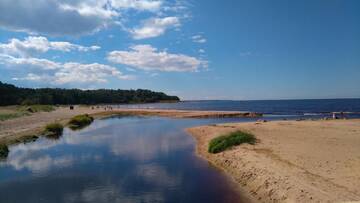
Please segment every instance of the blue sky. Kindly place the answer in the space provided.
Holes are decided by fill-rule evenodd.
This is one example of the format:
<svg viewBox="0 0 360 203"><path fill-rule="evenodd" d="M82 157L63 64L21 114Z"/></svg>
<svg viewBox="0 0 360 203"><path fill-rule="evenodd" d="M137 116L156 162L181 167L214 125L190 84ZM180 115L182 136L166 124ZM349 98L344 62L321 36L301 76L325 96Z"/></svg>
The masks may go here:
<svg viewBox="0 0 360 203"><path fill-rule="evenodd" d="M276 0L227 0L221 1L189 0L36 0L0 0L0 81L26 87L57 87L90 89L99 88L132 89L145 88L177 95L184 99L291 99L314 98L360 98L360 2L356 0L306 0L298 1Z"/></svg>

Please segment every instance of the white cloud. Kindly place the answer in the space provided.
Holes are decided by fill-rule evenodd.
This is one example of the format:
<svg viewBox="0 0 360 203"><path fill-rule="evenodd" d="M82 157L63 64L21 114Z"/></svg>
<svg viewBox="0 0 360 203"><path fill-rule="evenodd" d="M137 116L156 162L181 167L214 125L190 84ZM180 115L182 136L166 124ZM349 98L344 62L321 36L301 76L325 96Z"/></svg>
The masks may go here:
<svg viewBox="0 0 360 203"><path fill-rule="evenodd" d="M120 79L130 79L133 77L126 75L122 74L121 72L114 67L102 64L95 63L91 64L69 63L65 63L59 71L55 73L55 84L80 83L102 83L107 82L107 77L111 76Z"/></svg>
<svg viewBox="0 0 360 203"><path fill-rule="evenodd" d="M122 64L130 66L139 69L148 71L152 71L154 70L172 72L170 71L178 72L197 71L201 68L207 66L207 62L197 59L197 58L181 54L172 54L165 51L158 51L150 45L138 45L130 47L130 51L113 51L108 54L108 60L114 63Z"/></svg>
<svg viewBox="0 0 360 203"><path fill-rule="evenodd" d="M165 33L167 29L172 28L179 27L180 25L180 21L178 17L165 17L163 18L151 18L144 21L140 27L129 30L129 31L134 39L141 39L157 37L164 34Z"/></svg>
<svg viewBox="0 0 360 203"><path fill-rule="evenodd" d="M0 53L2 53L20 56L29 56L35 53L42 53L46 52L50 50L54 50L68 52L74 50L86 52L87 51L93 51L101 48L98 46L92 46L88 47L70 43L71 42L59 41L49 41L46 37L38 36L29 36L22 41L18 39L14 38L7 43L0 43Z"/></svg>
<svg viewBox="0 0 360 203"><path fill-rule="evenodd" d="M111 23L113 16L118 14L110 9L102 8L100 3L97 3L93 0L83 1L77 0L73 1L65 0L60 1L56 0L0 0L0 26L9 30L26 32L31 33L37 33L53 35L79 35L91 33L99 30L105 27ZM99 1L104 3L107 1Z"/></svg>
<svg viewBox="0 0 360 203"><path fill-rule="evenodd" d="M194 41L192 42L199 43L206 43L207 40L201 35L195 35L190 38Z"/></svg>
<svg viewBox="0 0 360 203"><path fill-rule="evenodd" d="M33 73L29 73L24 77L20 78L16 77L12 78L12 80L17 80L15 81L21 80L36 81L40 81L45 79L45 77L47 82L50 78L50 76L46 75L38 75Z"/></svg>
<svg viewBox="0 0 360 203"><path fill-rule="evenodd" d="M57 69L62 66L58 63L54 62L50 60L45 59L33 58L19 58L12 56L4 54L0 54L0 64L8 65L12 66L31 65L29 66L41 67L41 69L46 70L52 70Z"/></svg>
<svg viewBox="0 0 360 203"><path fill-rule="evenodd" d="M129 9L139 11L147 11L156 12L162 9L163 1L161 0L0 0L0 27L13 31L61 36L66 35L74 36L93 33L114 24L122 20L124 12Z"/></svg>
<svg viewBox="0 0 360 203"><path fill-rule="evenodd" d="M123 8L130 9L128 8L139 10L157 11L160 9L163 2L158 0L111 0L111 3L114 8L121 9L125 9Z"/></svg>
<svg viewBox="0 0 360 203"><path fill-rule="evenodd" d="M205 53L205 50L203 49L199 49L198 52L201 53Z"/></svg>
<svg viewBox="0 0 360 203"><path fill-rule="evenodd" d="M83 85L95 83L105 83L110 77L125 80L130 79L134 79L134 76L126 75L121 72L116 68L112 66L96 63L87 64L75 63L76 62L60 63L56 62L45 59L31 58L18 58L11 56L0 54L0 63L5 65L11 67L24 70L28 72L33 71L29 73L24 77L14 77L13 80L26 80L52 84L54 85L77 84L81 84Z"/></svg>

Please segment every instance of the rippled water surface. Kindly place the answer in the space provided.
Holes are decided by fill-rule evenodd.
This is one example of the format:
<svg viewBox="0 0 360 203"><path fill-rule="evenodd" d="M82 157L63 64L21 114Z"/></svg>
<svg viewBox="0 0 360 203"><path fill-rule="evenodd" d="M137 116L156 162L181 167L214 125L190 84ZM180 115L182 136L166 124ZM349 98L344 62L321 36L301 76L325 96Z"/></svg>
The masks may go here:
<svg viewBox="0 0 360 203"><path fill-rule="evenodd" d="M90 126L80 131L72 131L66 128L63 136L57 140L42 138L33 143L21 144L10 147L10 153L6 161L0 161L0 202L232 202L240 200L239 195L222 173L194 154L194 140L184 132L185 127L219 122L219 120L173 119L153 117L116 117L108 119L97 120Z"/></svg>

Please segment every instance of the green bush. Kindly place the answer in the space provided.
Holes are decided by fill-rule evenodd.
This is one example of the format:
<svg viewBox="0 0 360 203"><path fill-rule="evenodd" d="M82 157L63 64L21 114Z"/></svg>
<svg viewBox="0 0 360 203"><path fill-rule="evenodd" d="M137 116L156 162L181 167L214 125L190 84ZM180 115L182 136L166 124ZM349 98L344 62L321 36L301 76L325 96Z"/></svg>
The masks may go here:
<svg viewBox="0 0 360 203"><path fill-rule="evenodd" d="M72 118L68 123L70 128L73 129L79 129L89 125L93 122L94 118L88 115L89 114L86 114L82 115L78 115Z"/></svg>
<svg viewBox="0 0 360 203"><path fill-rule="evenodd" d="M255 144L256 138L251 134L244 132L240 131L237 131L230 133L227 135L220 136L215 138L210 141L208 149L208 152L213 153L218 153L223 151L233 146L239 145L243 143Z"/></svg>
<svg viewBox="0 0 360 203"><path fill-rule="evenodd" d="M0 144L0 158L6 158L8 156L9 150L7 146L8 145Z"/></svg>
<svg viewBox="0 0 360 203"><path fill-rule="evenodd" d="M64 128L62 124L58 123L52 123L47 125L46 124L45 131L45 135L48 137L55 137L57 138L61 136L63 131L63 127Z"/></svg>

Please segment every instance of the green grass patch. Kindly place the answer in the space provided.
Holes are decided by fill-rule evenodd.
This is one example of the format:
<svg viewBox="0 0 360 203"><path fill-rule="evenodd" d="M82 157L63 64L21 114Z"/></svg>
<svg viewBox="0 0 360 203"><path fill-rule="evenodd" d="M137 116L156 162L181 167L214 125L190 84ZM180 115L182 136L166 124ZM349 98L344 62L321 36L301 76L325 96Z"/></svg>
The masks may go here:
<svg viewBox="0 0 360 203"><path fill-rule="evenodd" d="M85 115L78 115L72 118L68 123L69 127L74 130L83 128L84 127L90 125L93 121L95 119L87 114L83 114Z"/></svg>
<svg viewBox="0 0 360 203"><path fill-rule="evenodd" d="M30 115L29 113L25 112L16 112L14 113L0 113L0 121L3 121L16 118L28 115Z"/></svg>
<svg viewBox="0 0 360 203"><path fill-rule="evenodd" d="M236 131L228 134L217 137L211 140L209 144L208 151L210 153L218 153L223 151L233 146L236 146L242 144L242 143L255 144L256 140L255 136L249 133L244 132L240 131Z"/></svg>
<svg viewBox="0 0 360 203"><path fill-rule="evenodd" d="M44 134L48 137L53 138L59 138L62 134L64 126L62 124L58 123L52 123L45 126Z"/></svg>
<svg viewBox="0 0 360 203"><path fill-rule="evenodd" d="M55 110L55 107L51 105L30 105L28 106L24 106L8 107L10 108L3 110L5 111L0 111L0 121L3 121L11 119L19 118L19 117L31 115L31 113L42 112L50 112Z"/></svg>
<svg viewBox="0 0 360 203"><path fill-rule="evenodd" d="M55 110L55 107L51 105L24 105L26 106L22 106L17 110L24 112L36 113L37 112L50 112Z"/></svg>
<svg viewBox="0 0 360 203"><path fill-rule="evenodd" d="M8 146L3 144L0 144L0 158L6 158L8 156L9 152Z"/></svg>

